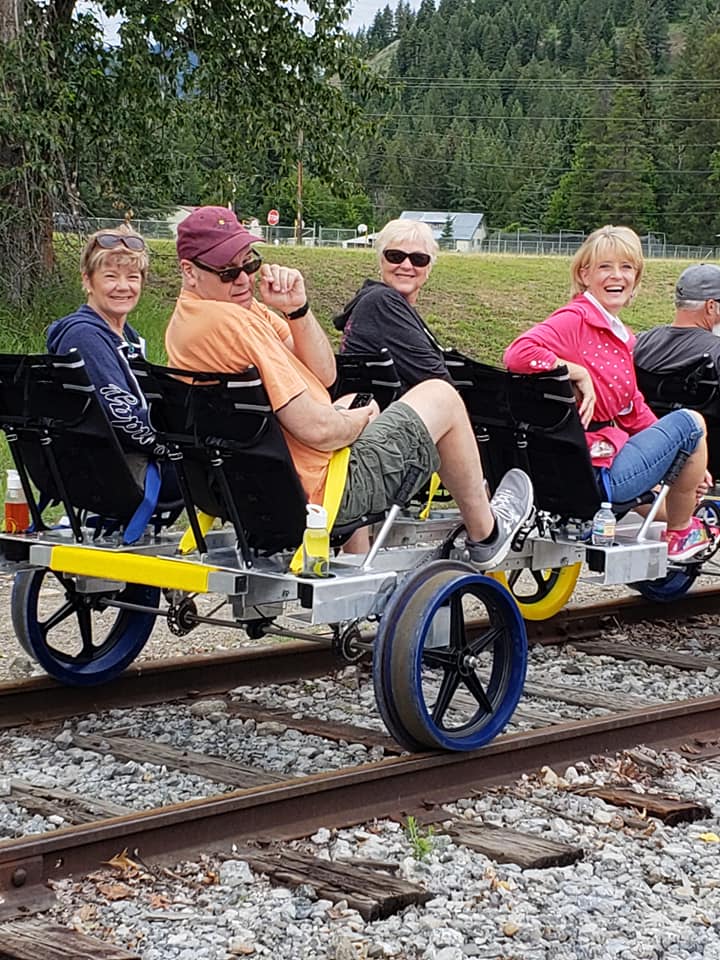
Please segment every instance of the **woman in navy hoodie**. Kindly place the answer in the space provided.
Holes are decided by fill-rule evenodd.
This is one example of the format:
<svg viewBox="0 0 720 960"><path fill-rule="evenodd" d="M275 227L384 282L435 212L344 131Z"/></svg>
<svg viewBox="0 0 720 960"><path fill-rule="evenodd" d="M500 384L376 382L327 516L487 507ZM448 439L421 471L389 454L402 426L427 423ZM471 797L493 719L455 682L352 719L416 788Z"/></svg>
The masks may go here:
<svg viewBox="0 0 720 960"><path fill-rule="evenodd" d="M144 340L127 321L127 316L137 304L147 275L149 260L147 246L142 236L125 227L101 230L89 237L81 257L82 282L88 301L71 314L52 323L47 333L47 346L50 353L64 354L76 349L82 357L90 380L93 384L126 453L132 472L142 487L149 460L164 456L165 446L158 443L148 415L147 403L128 362L128 358L144 354ZM174 499L179 495L176 490L174 476L163 477L162 499Z"/></svg>

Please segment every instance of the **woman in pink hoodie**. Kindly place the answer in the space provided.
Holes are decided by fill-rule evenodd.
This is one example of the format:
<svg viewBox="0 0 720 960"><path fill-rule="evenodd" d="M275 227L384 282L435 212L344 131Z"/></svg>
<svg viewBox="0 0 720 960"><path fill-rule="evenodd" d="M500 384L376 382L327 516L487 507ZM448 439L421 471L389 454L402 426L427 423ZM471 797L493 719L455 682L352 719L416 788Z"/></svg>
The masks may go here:
<svg viewBox="0 0 720 960"><path fill-rule="evenodd" d="M571 268L573 300L521 335L506 350L504 360L509 370L518 373L539 373L566 366L576 393L580 418L586 432L588 447L603 498L618 503L631 500L654 487L663 478L680 450L689 456L667 498L668 558L684 564L719 540L720 530L693 516L699 493L709 485L704 419L697 411L677 410L658 420L646 403L636 384L632 354L635 337L617 316L636 294L645 265L639 236L627 227L604 226L593 232L574 255Z"/></svg>

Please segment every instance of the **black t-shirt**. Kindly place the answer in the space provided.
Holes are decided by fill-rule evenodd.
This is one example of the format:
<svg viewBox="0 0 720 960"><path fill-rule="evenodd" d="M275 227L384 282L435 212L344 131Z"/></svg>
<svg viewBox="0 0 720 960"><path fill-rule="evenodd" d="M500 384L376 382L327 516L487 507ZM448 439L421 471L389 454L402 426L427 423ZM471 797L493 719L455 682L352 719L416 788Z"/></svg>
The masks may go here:
<svg viewBox="0 0 720 960"><path fill-rule="evenodd" d="M720 339L707 330L693 327L683 327L663 326L638 334L633 353L636 366L654 373L665 373L687 366L707 354L714 360L716 367L720 374Z"/></svg>
<svg viewBox="0 0 720 960"><path fill-rule="evenodd" d="M442 349L418 313L402 295L384 283L368 280L335 321L335 326L343 331L340 353L376 353L385 348L389 351L405 391L417 383L436 377L452 383L445 361Z"/></svg>

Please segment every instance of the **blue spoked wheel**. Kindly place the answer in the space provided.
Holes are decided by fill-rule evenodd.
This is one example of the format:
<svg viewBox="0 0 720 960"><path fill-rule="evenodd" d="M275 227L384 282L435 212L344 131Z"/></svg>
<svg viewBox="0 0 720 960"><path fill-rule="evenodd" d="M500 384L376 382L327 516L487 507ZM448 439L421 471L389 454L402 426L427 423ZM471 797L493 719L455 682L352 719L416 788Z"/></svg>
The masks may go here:
<svg viewBox="0 0 720 960"><path fill-rule="evenodd" d="M720 528L720 501L713 497L707 497L701 501L694 511L694 515L699 517L710 524Z"/></svg>
<svg viewBox="0 0 720 960"><path fill-rule="evenodd" d="M700 571L700 565L694 564L671 570L665 577L654 580L636 582L629 585L648 600L663 603L668 603L685 594L692 586Z"/></svg>
<svg viewBox="0 0 720 960"><path fill-rule="evenodd" d="M699 556L698 562L673 568L666 577L658 580L640 582L629 585L641 593L646 599L663 603L671 602L687 592L692 586L698 576L702 571L703 566L713 559L719 550L717 546ZM694 511L694 516L700 517L705 523L720 528L720 505L716 499L708 498L702 500ZM705 572L717 574L717 564L715 563Z"/></svg>
<svg viewBox="0 0 720 960"><path fill-rule="evenodd" d="M522 694L527 664L527 639L523 619L509 592L497 582L475 571L471 565L456 561L442 560L427 564L409 576L393 594L385 610L376 637L373 663L375 696L381 716L392 735L409 750L440 749L462 751L476 749L493 739L506 726ZM468 631L468 619L481 622Z"/></svg>
<svg viewBox="0 0 720 960"><path fill-rule="evenodd" d="M80 593L71 579L44 569L20 571L15 577L11 601L12 622L20 645L32 657L55 679L67 685L90 686L111 680L129 665L141 651L152 631L156 617L154 613L108 606L111 601L157 608L160 595L159 588L133 584L100 593Z"/></svg>

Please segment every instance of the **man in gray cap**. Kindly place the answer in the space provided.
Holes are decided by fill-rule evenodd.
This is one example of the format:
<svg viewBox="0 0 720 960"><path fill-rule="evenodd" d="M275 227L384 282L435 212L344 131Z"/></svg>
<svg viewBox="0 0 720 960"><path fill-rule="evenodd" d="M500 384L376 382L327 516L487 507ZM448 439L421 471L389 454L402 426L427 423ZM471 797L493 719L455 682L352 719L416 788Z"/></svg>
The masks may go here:
<svg viewBox="0 0 720 960"><path fill-rule="evenodd" d="M712 356L720 375L720 266L702 263L687 267L680 276L675 287L675 301L676 315L672 324L654 328L639 335L633 352L636 366L655 374L670 372L686 366L699 359L705 354Z"/></svg>

